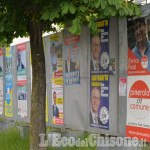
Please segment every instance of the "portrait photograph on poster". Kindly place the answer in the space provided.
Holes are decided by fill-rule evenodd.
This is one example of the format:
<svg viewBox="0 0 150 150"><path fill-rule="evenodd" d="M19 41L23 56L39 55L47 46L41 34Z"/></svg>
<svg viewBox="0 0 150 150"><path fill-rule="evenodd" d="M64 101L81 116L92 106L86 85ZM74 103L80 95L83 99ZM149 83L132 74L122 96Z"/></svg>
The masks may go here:
<svg viewBox="0 0 150 150"><path fill-rule="evenodd" d="M149 92L150 90L150 40L149 42L150 34L150 15L142 17L138 18L134 17L132 18L128 18L128 23L127 21L128 29L128 62L127 93L127 109L126 130L126 136L129 137L137 137L140 141L143 137L146 141L150 141L150 138L148 133L150 132L150 116L149 112L150 102L150 96Z"/></svg>
<svg viewBox="0 0 150 150"><path fill-rule="evenodd" d="M90 35L90 98L89 121L90 127L99 128L107 130L109 130L109 20L107 19L103 19L96 22L99 34L96 36Z"/></svg>
<svg viewBox="0 0 150 150"><path fill-rule="evenodd" d="M52 112L52 123L54 124L63 125L63 56L62 49L63 51L62 38L62 33L60 32L61 33L57 33L50 36L50 49L51 65L52 71L51 76L51 80L52 88L51 86L52 92L52 108L50 109L54 110Z"/></svg>
<svg viewBox="0 0 150 150"><path fill-rule="evenodd" d="M60 70L62 70L62 41L51 41L50 44L50 50L51 60L52 72L56 72Z"/></svg>
<svg viewBox="0 0 150 150"><path fill-rule="evenodd" d="M0 49L0 76L2 76L3 70L3 51L4 50Z"/></svg>
<svg viewBox="0 0 150 150"><path fill-rule="evenodd" d="M77 36L73 35L73 36L66 37L65 40L65 85L69 85L78 84L80 83L80 67L79 50L79 36Z"/></svg>

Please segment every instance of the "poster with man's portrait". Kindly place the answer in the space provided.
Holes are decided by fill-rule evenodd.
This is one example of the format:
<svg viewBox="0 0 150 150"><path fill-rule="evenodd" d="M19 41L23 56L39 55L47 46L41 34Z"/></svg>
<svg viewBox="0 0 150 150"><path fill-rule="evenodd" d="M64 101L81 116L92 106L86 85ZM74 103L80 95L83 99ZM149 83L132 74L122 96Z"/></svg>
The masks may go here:
<svg viewBox="0 0 150 150"><path fill-rule="evenodd" d="M50 36L50 56L52 72L51 75L51 80L52 88L51 86L52 94L52 107L51 109L53 110L52 119L52 123L55 124L59 125L63 125L64 122L63 117L63 55L62 51L63 47L62 42L62 33L60 32L61 33L57 33Z"/></svg>
<svg viewBox="0 0 150 150"><path fill-rule="evenodd" d="M73 36L69 36L65 38L65 84L68 85L79 84L80 82L80 64L79 49L80 49L79 42L80 37L75 35L71 35Z"/></svg>
<svg viewBox="0 0 150 150"><path fill-rule="evenodd" d="M150 15L146 15L143 17L139 17L141 18L134 17L128 18L127 26L128 32L128 62L127 93L127 111L126 132L126 136L129 137L136 137L140 140L143 139L150 142L150 138L148 133L150 133L150 116L149 112L150 104L150 73L150 40L149 42L150 36Z"/></svg>
<svg viewBox="0 0 150 150"><path fill-rule="evenodd" d="M26 43L21 43L23 44L18 44L17 47L17 74L20 75L26 75Z"/></svg>
<svg viewBox="0 0 150 150"><path fill-rule="evenodd" d="M0 49L0 77L4 76L3 75L3 51L4 50Z"/></svg>
<svg viewBox="0 0 150 150"><path fill-rule="evenodd" d="M109 69L109 43L108 45L109 41L109 36L108 36L109 34L108 29L109 27L108 20L104 19L106 20L97 21L97 23L99 34L97 36L91 35L90 38L90 72L97 73L108 73Z"/></svg>
<svg viewBox="0 0 150 150"><path fill-rule="evenodd" d="M99 128L107 130L109 130L109 20L107 19L103 19L96 22L97 23L97 27L99 34L96 36L91 35L90 38L90 102L89 117L89 121L90 127Z"/></svg>

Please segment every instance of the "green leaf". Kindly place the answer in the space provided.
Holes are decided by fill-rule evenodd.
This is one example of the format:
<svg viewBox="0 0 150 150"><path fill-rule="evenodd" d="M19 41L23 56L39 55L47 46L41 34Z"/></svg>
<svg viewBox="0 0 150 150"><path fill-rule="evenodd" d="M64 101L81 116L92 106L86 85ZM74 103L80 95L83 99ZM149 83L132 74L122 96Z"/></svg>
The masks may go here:
<svg viewBox="0 0 150 150"><path fill-rule="evenodd" d="M110 8L107 6L104 10L104 13L107 17L110 13Z"/></svg>
<svg viewBox="0 0 150 150"><path fill-rule="evenodd" d="M135 13L138 17L139 16L141 15L141 9L139 7L135 7Z"/></svg>
<svg viewBox="0 0 150 150"><path fill-rule="evenodd" d="M124 16L124 10L122 9L119 10L119 15L122 16Z"/></svg>
<svg viewBox="0 0 150 150"><path fill-rule="evenodd" d="M104 9L106 7L107 3L106 1L102 0L101 1L101 8Z"/></svg>
<svg viewBox="0 0 150 150"><path fill-rule="evenodd" d="M114 0L108 0L108 4L113 5L114 4Z"/></svg>
<svg viewBox="0 0 150 150"><path fill-rule="evenodd" d="M81 24L78 24L77 27L77 29L75 34L80 35L82 31L82 29Z"/></svg>
<svg viewBox="0 0 150 150"><path fill-rule="evenodd" d="M128 8L127 7L128 13L131 17L133 14L132 10Z"/></svg>
<svg viewBox="0 0 150 150"><path fill-rule="evenodd" d="M118 9L122 8L122 6L120 2L120 0L115 0L116 9Z"/></svg>
<svg viewBox="0 0 150 150"><path fill-rule="evenodd" d="M4 29L3 25L0 25L0 32L3 32L4 30Z"/></svg>
<svg viewBox="0 0 150 150"><path fill-rule="evenodd" d="M100 0L95 0L95 7L98 8L100 6L101 2Z"/></svg>
<svg viewBox="0 0 150 150"><path fill-rule="evenodd" d="M88 1L89 0L84 0L84 4L85 2L87 5Z"/></svg>
<svg viewBox="0 0 150 150"><path fill-rule="evenodd" d="M72 21L74 25L75 24L79 24L80 23L80 19L78 17L76 18Z"/></svg>
<svg viewBox="0 0 150 150"><path fill-rule="evenodd" d="M67 14L69 9L69 4L67 3L65 3L62 8L62 15Z"/></svg>
<svg viewBox="0 0 150 150"><path fill-rule="evenodd" d="M52 11L50 15L49 20L52 21L56 18L59 18L60 17L59 12L59 10L57 9L53 11Z"/></svg>
<svg viewBox="0 0 150 150"><path fill-rule="evenodd" d="M86 10L86 7L84 6L80 6L79 9L80 10L83 12L87 11Z"/></svg>
<svg viewBox="0 0 150 150"><path fill-rule="evenodd" d="M91 27L94 32L97 31L97 27L96 22L93 22L92 27Z"/></svg>
<svg viewBox="0 0 150 150"><path fill-rule="evenodd" d="M69 6L69 10L71 14L75 14L76 8L75 6L70 3Z"/></svg>
<svg viewBox="0 0 150 150"><path fill-rule="evenodd" d="M114 6L111 6L109 11L110 11L111 16L115 16L116 14L116 12Z"/></svg>
<svg viewBox="0 0 150 150"><path fill-rule="evenodd" d="M48 20L50 15L50 12L48 11L46 11L42 14L41 19L46 20Z"/></svg>
<svg viewBox="0 0 150 150"><path fill-rule="evenodd" d="M70 32L74 34L78 34L77 35L81 34L82 29L81 24L81 22L79 18L75 18L72 22L72 25L70 29L69 27L69 32Z"/></svg>
<svg viewBox="0 0 150 150"><path fill-rule="evenodd" d="M74 35L77 29L77 26L74 24L69 28L69 32L73 33Z"/></svg>

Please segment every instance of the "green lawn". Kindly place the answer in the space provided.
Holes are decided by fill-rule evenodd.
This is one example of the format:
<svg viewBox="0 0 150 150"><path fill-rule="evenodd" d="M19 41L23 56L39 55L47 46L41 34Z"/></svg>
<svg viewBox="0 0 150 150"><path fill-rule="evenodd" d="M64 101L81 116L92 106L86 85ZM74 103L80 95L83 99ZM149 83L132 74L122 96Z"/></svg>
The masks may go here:
<svg viewBox="0 0 150 150"><path fill-rule="evenodd" d="M17 127L12 127L8 128L5 132L0 133L0 150L29 150L30 143L29 141L29 137L22 138L19 133L19 131ZM65 149L70 150L96 150L96 147L92 148L93 147L85 147L81 148L77 147L70 147L66 148L63 149L67 150ZM60 131L56 128L51 128L49 127L48 126L47 131ZM143 149L141 150L150 150L150 143L147 143L147 147L143 147ZM83 137L81 138L84 139L87 137L88 137L89 133L85 133ZM53 148L55 147L51 148L50 147L46 150L56 150L54 149L58 150L58 148ZM64 132L66 131L62 131L60 132Z"/></svg>
<svg viewBox="0 0 150 150"><path fill-rule="evenodd" d="M15 126L16 127L12 127L8 128L5 132L0 133L0 150L29 150L30 143L29 141L29 137L22 138L19 133L19 131L17 127ZM63 148L66 150L66 149L69 150L96 150L96 146L95 148L90 147L86 148L88 147L81 148L75 147L69 147L67 148ZM48 131L56 131L59 129L53 128L49 129L51 128L49 127ZM58 150L58 148L50 147L48 147L48 150L53 150L57 149ZM87 137L89 135L86 133L83 138L83 139Z"/></svg>
<svg viewBox="0 0 150 150"><path fill-rule="evenodd" d="M0 150L28 150L29 148L29 138L21 138L20 134L19 136L19 132L17 128L18 127L11 127L4 132L0 133Z"/></svg>

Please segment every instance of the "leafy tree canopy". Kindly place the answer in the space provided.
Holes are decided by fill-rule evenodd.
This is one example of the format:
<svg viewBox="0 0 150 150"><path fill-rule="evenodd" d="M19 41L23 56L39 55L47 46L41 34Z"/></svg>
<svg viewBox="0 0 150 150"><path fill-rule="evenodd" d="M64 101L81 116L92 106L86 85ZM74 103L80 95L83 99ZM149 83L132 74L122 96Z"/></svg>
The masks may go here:
<svg viewBox="0 0 150 150"><path fill-rule="evenodd" d="M30 150L44 150L47 148L39 148L39 133L46 133L45 114L45 102L46 90L45 67L45 58L43 49L42 32L47 31L52 31L56 30L52 26L52 24L58 24L71 25L69 31L77 35L81 34L81 24L88 25L91 33L97 34L97 27L95 21L102 18L108 18L114 16L121 17L129 15L140 15L140 11L139 7L130 1L124 0L0 0L0 40L1 44L7 43L7 44L12 42L13 38L22 37L28 35L30 36L30 40L32 63L32 87L31 106L30 129Z"/></svg>
<svg viewBox="0 0 150 150"><path fill-rule="evenodd" d="M140 8L131 1L121 0L1 0L0 3L0 41L5 41L9 44L13 38L20 36L21 37L28 35L29 22L33 20L37 22L41 23L42 31L54 31L56 30L52 27L52 23L57 24L71 24L69 31L75 34L81 34L81 25L84 24L89 26L90 30L93 34L97 33L96 23L94 21L101 18L108 18L114 16L121 17L129 15L140 15Z"/></svg>

